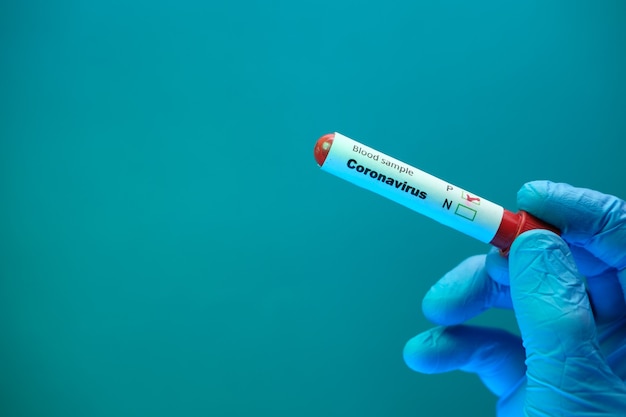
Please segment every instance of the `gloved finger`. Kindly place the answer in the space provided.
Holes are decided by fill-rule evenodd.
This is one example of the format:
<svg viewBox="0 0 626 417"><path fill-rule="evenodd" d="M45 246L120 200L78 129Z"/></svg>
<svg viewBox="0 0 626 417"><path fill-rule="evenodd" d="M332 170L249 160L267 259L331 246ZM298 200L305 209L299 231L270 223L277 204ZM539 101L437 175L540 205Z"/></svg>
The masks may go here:
<svg viewBox="0 0 626 417"><path fill-rule="evenodd" d="M584 248L572 245L570 248L579 271L583 276L603 276L609 273L615 274L615 270L594 256ZM488 273L493 280L505 285L510 285L508 265L508 257L501 256L501 251L494 247L488 252L486 260L486 268Z"/></svg>
<svg viewBox="0 0 626 417"><path fill-rule="evenodd" d="M445 275L431 287L423 299L422 308L425 315L428 319L437 324L448 325L460 324L492 307L511 308L509 288L494 281L489 277L485 268L485 255L479 255L467 259Z"/></svg>
<svg viewBox="0 0 626 417"><path fill-rule="evenodd" d="M405 346L403 354L406 364L415 371L428 374L459 370L476 373L490 390L499 396L509 392L524 376L526 368L524 364L525 354L520 338L500 329L464 325L448 327L437 327L420 334L409 340Z"/></svg>
<svg viewBox="0 0 626 417"><path fill-rule="evenodd" d="M571 243L569 246L577 266L579 272L584 276L592 276L604 274L606 271L615 269L596 257L585 248Z"/></svg>
<svg viewBox="0 0 626 417"><path fill-rule="evenodd" d="M494 247L488 252L485 263L487 272L492 279L497 282L504 285L508 286L510 285L509 270L508 257L502 256L499 249Z"/></svg>
<svg viewBox="0 0 626 417"><path fill-rule="evenodd" d="M600 274L587 277L587 293L597 325L614 322L622 317L626 314L626 303L622 289L616 271L611 269Z"/></svg>
<svg viewBox="0 0 626 417"><path fill-rule="evenodd" d="M543 181L536 181L525 184L519 191L517 196L518 206L536 216L552 224L561 230L563 239L570 244L583 247L595 257L610 266L618 270L626 269L626 203L619 198L588 189L576 188L566 184ZM581 269L585 269L587 265L581 265ZM587 260L593 263L591 259Z"/></svg>
<svg viewBox="0 0 626 417"><path fill-rule="evenodd" d="M579 272L583 275L587 277L587 291L597 323L606 323L618 318L626 312L626 304L622 288L617 277L617 271L593 255L586 249L582 247L574 245L570 245L570 250L576 263Z"/></svg>
<svg viewBox="0 0 626 417"><path fill-rule="evenodd" d="M602 261L594 256L584 248L572 245L570 248L579 271L583 276L596 276L603 275L609 270L614 270ZM492 279L504 285L509 285L508 257L502 256L500 250L494 247L487 254L486 264L487 270Z"/></svg>
<svg viewBox="0 0 626 417"><path fill-rule="evenodd" d="M600 352L596 336L596 327L582 278L578 272L571 253L566 243L554 233L541 230L534 230L523 234L516 239L511 248L509 259L511 279L511 294L515 312L526 351L527 376L528 382L526 404L528 410L544 410L545 415L572 415L587 410L587 404L598 404L598 398L603 397L602 404L612 409L619 401L623 401L626 390L622 381L613 373Z"/></svg>

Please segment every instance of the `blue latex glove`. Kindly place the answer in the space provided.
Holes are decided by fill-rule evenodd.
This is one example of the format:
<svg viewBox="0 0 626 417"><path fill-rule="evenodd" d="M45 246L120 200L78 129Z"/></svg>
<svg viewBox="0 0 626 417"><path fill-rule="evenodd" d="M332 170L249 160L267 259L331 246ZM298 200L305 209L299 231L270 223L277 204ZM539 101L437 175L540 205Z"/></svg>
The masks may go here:
<svg viewBox="0 0 626 417"><path fill-rule="evenodd" d="M560 228L563 238L546 231L529 231L518 237L512 246L508 260L491 251L488 255L469 258L447 274L429 290L423 301L423 311L430 320L440 325L411 339L405 346L404 357L409 367L422 373L438 373L457 369L477 373L487 387L499 397L497 409L500 416L626 416L626 276L626 203L615 197L584 189L544 181L527 183L518 193L519 207ZM461 324L490 307L514 308L522 339L502 330Z"/></svg>

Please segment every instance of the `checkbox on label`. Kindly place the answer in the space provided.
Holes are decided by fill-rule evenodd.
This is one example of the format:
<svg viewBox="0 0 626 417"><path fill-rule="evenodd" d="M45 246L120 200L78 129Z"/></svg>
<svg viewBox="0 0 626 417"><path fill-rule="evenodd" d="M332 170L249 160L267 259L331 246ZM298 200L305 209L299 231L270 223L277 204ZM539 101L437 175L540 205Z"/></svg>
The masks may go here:
<svg viewBox="0 0 626 417"><path fill-rule="evenodd" d="M477 211L464 205L460 204L458 204L456 210L455 209L455 214L467 219L471 221L474 221Z"/></svg>

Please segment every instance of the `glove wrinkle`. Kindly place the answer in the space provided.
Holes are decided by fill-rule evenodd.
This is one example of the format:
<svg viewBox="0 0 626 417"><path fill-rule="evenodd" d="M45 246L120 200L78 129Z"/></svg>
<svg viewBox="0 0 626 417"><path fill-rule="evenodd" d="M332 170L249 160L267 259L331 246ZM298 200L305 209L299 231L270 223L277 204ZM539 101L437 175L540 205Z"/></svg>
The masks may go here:
<svg viewBox="0 0 626 417"><path fill-rule="evenodd" d="M430 288L422 302L422 309L425 316L434 323L441 325L454 325L462 323L472 318L494 306L507 308L511 307L509 288L493 281L488 274L485 267L485 255L468 258L451 271L446 274Z"/></svg>
<svg viewBox="0 0 626 417"><path fill-rule="evenodd" d="M514 245L515 252L511 254L511 267L515 272L516 280L512 282L512 298L520 328L528 349L539 351L551 350L555 343L562 344L564 348L569 349L577 344L578 340L589 340L595 337L593 317L582 279L576 272L571 253L563 241L552 233L543 231L534 231L523 234Z"/></svg>
<svg viewBox="0 0 626 417"><path fill-rule="evenodd" d="M459 326L437 327L429 330L415 337L407 342L403 353L405 361L410 368L416 371L427 374L438 373L458 369L468 372L477 373L486 386L498 396L510 391L512 386L518 384L519 380L523 378L525 370L524 361L524 352L520 338L503 330L464 325Z"/></svg>

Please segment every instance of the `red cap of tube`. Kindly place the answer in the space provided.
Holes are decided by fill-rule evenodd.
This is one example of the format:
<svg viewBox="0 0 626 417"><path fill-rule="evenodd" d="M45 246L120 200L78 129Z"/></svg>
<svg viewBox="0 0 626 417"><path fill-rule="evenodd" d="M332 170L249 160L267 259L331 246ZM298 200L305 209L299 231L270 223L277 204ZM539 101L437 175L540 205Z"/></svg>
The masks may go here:
<svg viewBox="0 0 626 417"><path fill-rule="evenodd" d="M500 249L503 255L507 255L515 238L527 231L535 229L542 229L549 230L560 235L560 231L555 227L541 220L527 212L522 210L517 213L514 213L505 209L501 223L497 231L495 236L490 243L494 246Z"/></svg>
<svg viewBox="0 0 626 417"><path fill-rule="evenodd" d="M315 145L314 150L314 156L319 166L322 166L324 163L332 145L335 135L334 133L329 133L319 138Z"/></svg>

